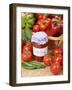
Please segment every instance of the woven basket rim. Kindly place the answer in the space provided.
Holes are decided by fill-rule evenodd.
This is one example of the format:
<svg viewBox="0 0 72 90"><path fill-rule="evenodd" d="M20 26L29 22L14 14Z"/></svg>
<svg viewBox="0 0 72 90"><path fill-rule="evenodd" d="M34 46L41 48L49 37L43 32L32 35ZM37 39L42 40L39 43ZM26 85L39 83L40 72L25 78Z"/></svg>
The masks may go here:
<svg viewBox="0 0 72 90"><path fill-rule="evenodd" d="M62 40L63 38L63 34L62 34L58 37L48 36L48 39L51 40Z"/></svg>

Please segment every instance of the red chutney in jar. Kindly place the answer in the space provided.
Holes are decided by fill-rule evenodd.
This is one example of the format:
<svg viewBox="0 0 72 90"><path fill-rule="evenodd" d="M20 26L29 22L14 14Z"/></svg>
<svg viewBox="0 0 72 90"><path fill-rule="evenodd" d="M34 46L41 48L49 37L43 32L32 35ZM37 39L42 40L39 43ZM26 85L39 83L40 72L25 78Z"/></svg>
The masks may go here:
<svg viewBox="0 0 72 90"><path fill-rule="evenodd" d="M45 32L41 31L43 32L37 32L32 35L32 41L31 39L33 46L33 55L35 60L42 62L43 61L43 57L48 53L48 36Z"/></svg>

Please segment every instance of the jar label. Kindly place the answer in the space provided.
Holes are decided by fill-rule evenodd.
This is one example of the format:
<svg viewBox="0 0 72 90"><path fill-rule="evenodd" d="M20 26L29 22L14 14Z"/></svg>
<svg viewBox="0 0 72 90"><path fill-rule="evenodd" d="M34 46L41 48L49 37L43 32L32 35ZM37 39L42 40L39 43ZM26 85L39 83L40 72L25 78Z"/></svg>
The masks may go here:
<svg viewBox="0 0 72 90"><path fill-rule="evenodd" d="M39 56L40 57L46 55L48 51L48 47L42 48L37 48L33 47L33 53L35 56Z"/></svg>

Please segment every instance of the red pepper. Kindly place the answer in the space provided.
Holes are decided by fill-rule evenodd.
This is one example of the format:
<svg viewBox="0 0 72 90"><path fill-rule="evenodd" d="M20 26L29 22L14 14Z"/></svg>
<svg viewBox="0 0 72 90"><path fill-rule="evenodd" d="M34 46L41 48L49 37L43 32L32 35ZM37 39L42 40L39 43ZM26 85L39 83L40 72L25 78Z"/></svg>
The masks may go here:
<svg viewBox="0 0 72 90"><path fill-rule="evenodd" d="M56 17L52 19L51 25L51 29L49 30L47 30L47 34L50 36L59 36L62 32L63 29L61 29L62 24L61 26L62 21L60 17L56 16L54 16Z"/></svg>

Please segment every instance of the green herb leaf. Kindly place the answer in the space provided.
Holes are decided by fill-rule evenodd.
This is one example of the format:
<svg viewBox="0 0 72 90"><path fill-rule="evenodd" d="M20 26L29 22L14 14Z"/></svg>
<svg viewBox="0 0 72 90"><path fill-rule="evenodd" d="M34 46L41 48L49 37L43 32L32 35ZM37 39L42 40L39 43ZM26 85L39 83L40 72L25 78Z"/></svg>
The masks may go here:
<svg viewBox="0 0 72 90"><path fill-rule="evenodd" d="M25 12L25 15L21 17L21 20L22 28L27 28L31 29L34 24L35 20L34 18L34 14L26 14Z"/></svg>
<svg viewBox="0 0 72 90"><path fill-rule="evenodd" d="M32 33L32 31L30 29L26 28L25 31L25 35L27 39L27 40L31 41Z"/></svg>
<svg viewBox="0 0 72 90"><path fill-rule="evenodd" d="M26 20L25 22L26 17L24 16L22 16L21 19L21 27L24 28L25 28L25 26Z"/></svg>
<svg viewBox="0 0 72 90"><path fill-rule="evenodd" d="M22 30L21 33L21 37L23 41L24 41L28 40L26 39L25 30Z"/></svg>

